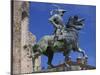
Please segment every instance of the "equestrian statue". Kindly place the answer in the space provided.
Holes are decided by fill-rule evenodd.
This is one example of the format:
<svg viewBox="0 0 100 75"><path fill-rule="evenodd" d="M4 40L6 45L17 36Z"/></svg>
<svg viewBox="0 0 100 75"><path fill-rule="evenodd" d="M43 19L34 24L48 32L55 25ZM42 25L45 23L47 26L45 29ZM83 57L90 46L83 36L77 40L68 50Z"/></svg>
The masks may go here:
<svg viewBox="0 0 100 75"><path fill-rule="evenodd" d="M84 23L84 19L80 19L79 16L76 15L72 16L69 18L67 23L65 24L64 25L63 19L64 18L62 18L64 14L66 11L66 10L58 8L59 9L52 10L51 13L52 16L49 18L49 22L54 26L54 30L53 34L49 35L46 35L41 38L33 47L32 50L33 48L33 53L32 58L33 56L33 61L39 56L42 54L48 57L48 66L53 67L55 66L52 64L52 60L55 52L59 52L63 53L64 57L65 55L65 59L64 61L66 65L66 62L69 57L71 51L77 52L81 54L83 58L87 58L87 56L85 52L85 50L81 49L79 46L79 41L78 43L79 39L78 40L79 36L79 31L83 28L84 24L83 21Z"/></svg>

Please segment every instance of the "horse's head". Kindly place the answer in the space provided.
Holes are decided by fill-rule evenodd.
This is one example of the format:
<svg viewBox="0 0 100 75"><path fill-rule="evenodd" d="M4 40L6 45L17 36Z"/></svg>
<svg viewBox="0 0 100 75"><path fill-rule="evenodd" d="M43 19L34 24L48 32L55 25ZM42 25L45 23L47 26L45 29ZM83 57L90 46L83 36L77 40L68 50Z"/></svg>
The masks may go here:
<svg viewBox="0 0 100 75"><path fill-rule="evenodd" d="M72 16L74 17L70 17L68 23L66 25L67 28L73 28L77 30L81 30L83 28L84 24L83 21L86 19L81 19L77 16Z"/></svg>

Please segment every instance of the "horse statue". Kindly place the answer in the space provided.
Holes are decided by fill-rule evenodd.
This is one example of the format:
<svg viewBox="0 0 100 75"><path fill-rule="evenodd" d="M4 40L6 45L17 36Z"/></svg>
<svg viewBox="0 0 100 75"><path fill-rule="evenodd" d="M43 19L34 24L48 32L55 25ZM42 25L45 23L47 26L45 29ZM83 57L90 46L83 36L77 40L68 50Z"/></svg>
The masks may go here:
<svg viewBox="0 0 100 75"><path fill-rule="evenodd" d="M42 54L48 57L48 66L53 67L54 67L52 64L52 60L55 52L62 52L65 57L65 61L64 59L65 63L66 61L69 57L69 55L71 51L75 51L81 53L82 55L82 57L87 58L87 56L84 50L82 50L79 46L78 40L79 36L78 37L79 31L83 28L84 24L83 23L84 19L78 19L75 21L74 22L75 17L75 16L71 18L70 17L65 27L62 31L63 31L63 34L58 36L62 39L54 41L54 35L47 35L43 37L42 36L42 40L41 38L40 41L36 43L33 47L33 61L39 56Z"/></svg>

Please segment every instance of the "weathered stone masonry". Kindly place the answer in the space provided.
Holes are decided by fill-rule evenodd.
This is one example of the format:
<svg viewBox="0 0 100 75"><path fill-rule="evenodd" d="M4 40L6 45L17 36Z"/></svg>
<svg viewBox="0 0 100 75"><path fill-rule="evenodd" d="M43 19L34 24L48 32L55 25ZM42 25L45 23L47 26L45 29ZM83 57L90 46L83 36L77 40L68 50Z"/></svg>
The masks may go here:
<svg viewBox="0 0 100 75"><path fill-rule="evenodd" d="M30 32L29 31L29 27L28 29L29 25L29 2L25 1L13 1L13 14L12 12L13 20L13 39L12 37L13 41L12 39L13 43L12 60L13 64L12 62L12 72L13 70L12 74L14 75L18 74L18 75L27 73L31 73L34 71L32 70L37 71L39 70L37 69L36 68L35 66L33 70L33 66L33 65L40 66L40 62L40 58L35 60L37 61L35 62L39 62L39 63L37 63L33 64L32 59L30 56L32 55L32 47L34 44L36 40L35 36Z"/></svg>

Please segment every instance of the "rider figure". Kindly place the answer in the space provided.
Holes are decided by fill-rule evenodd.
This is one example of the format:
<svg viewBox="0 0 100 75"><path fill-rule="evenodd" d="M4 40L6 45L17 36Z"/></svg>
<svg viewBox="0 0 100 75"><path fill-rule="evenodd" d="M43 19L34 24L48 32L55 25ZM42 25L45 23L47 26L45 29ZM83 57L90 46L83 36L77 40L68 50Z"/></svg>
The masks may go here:
<svg viewBox="0 0 100 75"><path fill-rule="evenodd" d="M62 17L66 11L67 10L59 9L55 9L57 10L52 10L51 13L52 17L50 18L49 19L49 20L53 25L55 29L53 34L56 35L54 37L54 41L59 40L61 40L59 38L61 34L62 36L62 30L64 27L64 25ZM53 13L54 11L54 15L52 15Z"/></svg>

